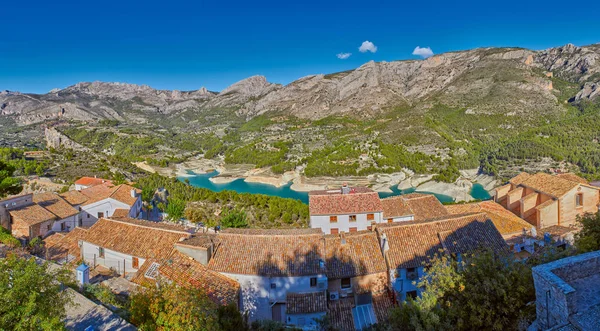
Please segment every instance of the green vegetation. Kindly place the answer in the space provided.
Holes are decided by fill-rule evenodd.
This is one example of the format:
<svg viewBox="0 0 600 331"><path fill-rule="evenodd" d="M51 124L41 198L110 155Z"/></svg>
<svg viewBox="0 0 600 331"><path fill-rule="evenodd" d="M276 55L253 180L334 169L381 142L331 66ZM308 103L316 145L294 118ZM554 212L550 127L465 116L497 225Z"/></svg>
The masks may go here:
<svg viewBox="0 0 600 331"><path fill-rule="evenodd" d="M588 214L578 218L578 222L581 226L581 230L575 236L575 244L578 250L583 253L593 251L600 250L600 212L595 214Z"/></svg>
<svg viewBox="0 0 600 331"><path fill-rule="evenodd" d="M50 270L48 263L38 264L34 258L27 259L19 257L11 252L5 259L0 260L0 329L5 330L64 330L65 306L72 301L67 292L62 290L62 284L69 285L73 284L72 273L67 269Z"/></svg>
<svg viewBox="0 0 600 331"><path fill-rule="evenodd" d="M8 230L3 227L0 226L0 243L1 243L8 246L8 247L13 248L21 247L21 243L19 240L12 236L12 235Z"/></svg>
<svg viewBox="0 0 600 331"><path fill-rule="evenodd" d="M22 189L21 182L18 178L13 177L14 171L15 171L14 167L1 161L0 162L0 198L7 196L5 195L15 194L19 193Z"/></svg>
<svg viewBox="0 0 600 331"><path fill-rule="evenodd" d="M248 226L247 219L247 215L245 211L237 209L233 209L228 211L227 211L221 220L221 225L225 228L244 228Z"/></svg>

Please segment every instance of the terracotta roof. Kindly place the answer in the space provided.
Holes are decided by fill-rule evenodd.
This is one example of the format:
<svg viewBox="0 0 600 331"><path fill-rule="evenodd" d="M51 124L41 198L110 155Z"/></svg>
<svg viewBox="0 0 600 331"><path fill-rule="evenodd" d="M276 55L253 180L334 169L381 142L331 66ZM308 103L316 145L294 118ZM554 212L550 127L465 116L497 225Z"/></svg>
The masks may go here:
<svg viewBox="0 0 600 331"><path fill-rule="evenodd" d="M233 303L237 306L239 299L239 294L240 286L236 281L211 270L205 266L191 258L181 253L177 249L173 249L170 255L160 262L159 275L173 281L181 286L190 286L203 289L212 300L222 305Z"/></svg>
<svg viewBox="0 0 600 331"><path fill-rule="evenodd" d="M76 183L74 184L86 186L90 187L103 184L111 186L113 186L112 182L109 180L93 177L83 177L74 182Z"/></svg>
<svg viewBox="0 0 600 331"><path fill-rule="evenodd" d="M80 191L79 192L87 197L86 202L82 205L88 205L105 199L109 197L112 192L112 188L105 185L97 185L92 187L87 188Z"/></svg>
<svg viewBox="0 0 600 331"><path fill-rule="evenodd" d="M66 234L54 234L43 240L46 243L47 259L56 261L65 259L70 255L78 260L80 256L79 240L83 240L87 234L87 230L77 227L73 229L73 230Z"/></svg>
<svg viewBox="0 0 600 331"><path fill-rule="evenodd" d="M392 297L390 297L386 292L381 294L373 295L372 299L373 301L373 306L376 316L378 324L384 324L388 322L389 318L389 314L391 310L394 306L394 302Z"/></svg>
<svg viewBox="0 0 600 331"><path fill-rule="evenodd" d="M382 212L383 208L378 194L370 189L361 187L352 188L354 193L341 194L340 190L322 191L313 191L309 192L309 210L311 215L325 215L348 214L352 214L374 212Z"/></svg>
<svg viewBox="0 0 600 331"><path fill-rule="evenodd" d="M553 236L562 236L569 233L577 231L577 229L572 227L568 227L556 225L555 225L553 226L552 226L540 229L537 233L539 238L543 238L544 234L544 233L548 233Z"/></svg>
<svg viewBox="0 0 600 331"><path fill-rule="evenodd" d="M520 173L520 174L516 176L509 180L509 184L510 183L515 186L517 186L521 184L524 181L530 178L531 176L530 174L523 172Z"/></svg>
<svg viewBox="0 0 600 331"><path fill-rule="evenodd" d="M222 233L218 235L220 244L209 263L209 269L224 273L269 276L296 276L317 275L325 272L320 265L322 257L322 234L297 235L257 235Z"/></svg>
<svg viewBox="0 0 600 331"><path fill-rule="evenodd" d="M228 228L221 231L221 233L232 234L258 235L265 235L269 236L278 235L282 235L286 236L293 235L300 235L321 234L323 233L321 229L313 228L305 228L283 229L259 229L237 228Z"/></svg>
<svg viewBox="0 0 600 331"><path fill-rule="evenodd" d="M414 215L414 220L418 221L421 220L425 220L443 216L450 215L446 209L434 195L426 194L418 194L414 193L410 194L401 196L405 199L406 203Z"/></svg>
<svg viewBox="0 0 600 331"><path fill-rule="evenodd" d="M193 236L178 243L178 245L185 245L205 248L209 248L213 245L217 245L219 241L217 235L212 233L197 233L193 235Z"/></svg>
<svg viewBox="0 0 600 331"><path fill-rule="evenodd" d="M60 196L70 204L74 206L77 205L81 205L85 203L89 198L89 197L78 191L74 190L73 191L69 191L64 193L61 193Z"/></svg>
<svg viewBox="0 0 600 331"><path fill-rule="evenodd" d="M31 204L31 205L20 207L9 211L10 215L14 218L24 222L29 225L34 225L42 223L47 221L54 220L58 217L57 216L44 208L36 204Z"/></svg>
<svg viewBox="0 0 600 331"><path fill-rule="evenodd" d="M141 194L141 190L125 184L122 184L115 187L109 197L126 204L132 207L136 203L138 194ZM132 197L130 192L134 189L136 193L136 197Z"/></svg>
<svg viewBox="0 0 600 331"><path fill-rule="evenodd" d="M133 256L145 258L164 258L171 252L173 245L181 239L189 237L191 235L179 229L175 230L168 226L153 222L137 220L113 220L101 218L88 230L84 240L97 246Z"/></svg>
<svg viewBox="0 0 600 331"><path fill-rule="evenodd" d="M492 222L488 220L486 213L478 213L467 215L457 215L441 220L408 224L399 223L395 226L376 228L381 236L385 235L388 241L389 249L385 254L391 269L418 267L429 262L430 258L436 254L443 252L454 254L459 253L465 253L481 247L488 247L498 251L506 248L506 243Z"/></svg>
<svg viewBox="0 0 600 331"><path fill-rule="evenodd" d="M111 198L126 204L130 206L133 206L137 200L137 197L131 197L131 190L134 189L136 190L136 194L141 194L141 190L135 188L129 185L122 184L117 186L112 187L107 185L98 185L81 190L80 192L89 198L83 205L87 205L106 199Z"/></svg>
<svg viewBox="0 0 600 331"><path fill-rule="evenodd" d="M557 176L553 176L545 173L537 173L521 183L520 185L528 187L540 192L544 193L553 197L559 198L578 186L580 183L565 179Z"/></svg>
<svg viewBox="0 0 600 331"><path fill-rule="evenodd" d="M413 215L413 211L411 210L406 202L404 197L399 196L392 197L381 199L383 210L383 216L385 219L390 218L405 216Z"/></svg>
<svg viewBox="0 0 600 331"><path fill-rule="evenodd" d="M111 217L109 218L128 218L129 216L129 210L120 208L116 208L118 209L115 209Z"/></svg>
<svg viewBox="0 0 600 331"><path fill-rule="evenodd" d="M490 220L491 220L502 235L508 235L518 233L522 233L524 228L529 230L532 226L532 225L504 208L504 207L497 203L492 201L484 201L484 202L461 204L451 205L445 206L451 214L459 214L485 212Z"/></svg>
<svg viewBox="0 0 600 331"><path fill-rule="evenodd" d="M376 233L371 231L359 231L361 232L325 236L325 260L327 268L327 277L335 279L362 276L375 273L386 272L387 268L381 251Z"/></svg>
<svg viewBox="0 0 600 331"><path fill-rule="evenodd" d="M33 194L33 202L41 206L55 215L60 219L64 219L78 214L80 212L70 205L70 204L57 194L52 192Z"/></svg>
<svg viewBox="0 0 600 331"><path fill-rule="evenodd" d="M286 297L286 314L309 314L323 312L327 312L327 298L324 290L319 292L301 293L288 293Z"/></svg>
<svg viewBox="0 0 600 331"><path fill-rule="evenodd" d="M564 174L560 174L556 175L557 177L569 180L575 182L583 184L588 184L589 186L589 182L585 179L575 174L571 173L562 173Z"/></svg>
<svg viewBox="0 0 600 331"><path fill-rule="evenodd" d="M347 331L355 331L356 329L353 318L352 309L355 305L354 304L355 302L353 297L349 297L345 298L340 298L339 300L331 301L329 303L327 315L329 318L332 325L336 330Z"/></svg>

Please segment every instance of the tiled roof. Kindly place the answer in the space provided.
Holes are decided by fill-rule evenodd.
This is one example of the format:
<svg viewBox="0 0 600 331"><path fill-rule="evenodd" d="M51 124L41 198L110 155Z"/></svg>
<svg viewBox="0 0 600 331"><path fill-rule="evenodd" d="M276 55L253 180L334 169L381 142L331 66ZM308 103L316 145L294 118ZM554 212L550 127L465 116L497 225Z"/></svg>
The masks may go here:
<svg viewBox="0 0 600 331"><path fill-rule="evenodd" d="M209 263L209 269L224 273L269 276L275 277L280 276L303 276L320 274L326 272L319 266L322 258L322 234L295 235L257 235L222 233L218 235L220 244Z"/></svg>
<svg viewBox="0 0 600 331"><path fill-rule="evenodd" d="M509 184L510 183L515 186L517 186L521 184L524 181L530 178L531 176L530 174L523 172L520 173L520 174L516 176L509 180Z"/></svg>
<svg viewBox="0 0 600 331"><path fill-rule="evenodd" d="M33 225L45 222L50 220L54 220L58 217L52 213L44 208L36 204L30 204L32 205L24 206L19 208L13 209L9 211L10 215L14 218L24 222L29 225Z"/></svg>
<svg viewBox="0 0 600 331"><path fill-rule="evenodd" d="M74 184L86 186L90 187L103 184L111 186L113 186L112 182L110 180L106 180L101 178L89 177L83 177L74 182L76 183Z"/></svg>
<svg viewBox="0 0 600 331"><path fill-rule="evenodd" d="M389 318L389 314L391 310L394 306L393 298L386 293L381 294L373 295L372 299L373 301L373 306L376 316L378 323L383 325L388 322Z"/></svg>
<svg viewBox="0 0 600 331"><path fill-rule="evenodd" d="M129 216L129 210L120 208L116 208L111 217L112 218L128 218Z"/></svg>
<svg viewBox="0 0 600 331"><path fill-rule="evenodd" d="M52 192L33 194L33 202L41 206L55 215L60 219L64 219L70 217L79 213L79 211L73 207L61 197L57 194Z"/></svg>
<svg viewBox="0 0 600 331"><path fill-rule="evenodd" d="M269 236L276 235L285 235L283 236L292 235L303 235L318 234L322 234L322 230L314 228L306 228L284 229L256 229L234 228L228 228L221 231L221 233L234 234L259 235L265 235Z"/></svg>
<svg viewBox="0 0 600 331"><path fill-rule="evenodd" d="M98 185L91 187L82 190L79 192L87 197L86 202L82 205L88 205L105 199L109 197L112 192L113 188L105 185Z"/></svg>
<svg viewBox="0 0 600 331"><path fill-rule="evenodd" d="M543 238L544 233L548 233L553 236L562 236L569 233L576 231L577 231L577 229L572 227L568 227L556 225L548 227L544 228L543 228L538 231L538 237L539 237Z"/></svg>
<svg viewBox="0 0 600 331"><path fill-rule="evenodd" d="M376 233L371 231L359 231L361 232L325 236L325 260L327 268L327 277L331 279L349 278L382 272L386 272L387 268L381 251Z"/></svg>
<svg viewBox="0 0 600 331"><path fill-rule="evenodd" d="M545 173L537 173L521 183L520 185L528 187L556 198L559 198L578 186L580 183L565 179L557 176L553 176Z"/></svg>
<svg viewBox="0 0 600 331"><path fill-rule="evenodd" d="M135 188L129 185L123 184L114 187L106 185L98 185L81 190L80 192L89 198L83 205L87 205L106 199L111 198L126 204L130 206L133 206L137 200L137 197L131 197L131 190L135 189L137 195L141 194L141 190Z"/></svg>
<svg viewBox="0 0 600 331"><path fill-rule="evenodd" d="M236 281L211 270L193 259L181 253L175 248L169 256L160 262L159 275L173 281L181 286L190 286L203 289L210 298L219 304L226 305L230 303L238 304L240 286Z"/></svg>
<svg viewBox="0 0 600 331"><path fill-rule="evenodd" d="M506 249L506 243L492 222L488 221L485 213L458 215L441 220L408 224L397 223L400 225L385 227L377 227L380 236L386 235L389 247L386 254L390 268L403 268L418 267L428 263L429 259L436 254L444 251L452 254L468 252L481 247L486 247L496 250Z"/></svg>
<svg viewBox="0 0 600 331"><path fill-rule="evenodd" d="M133 206L137 200L137 195L141 194L141 190L125 184L122 184L115 187L109 197L124 203L130 206ZM131 197L131 191L135 189L136 197Z"/></svg>
<svg viewBox="0 0 600 331"><path fill-rule="evenodd" d="M399 196L392 197L381 199L383 210L383 216L385 219L390 218L405 216L413 215L413 213L406 202L404 197Z"/></svg>
<svg viewBox="0 0 600 331"><path fill-rule="evenodd" d="M74 206L76 205L80 205L84 204L88 199L89 201L89 197L78 191L74 190L72 191L68 191L64 193L61 193L60 196L70 204Z"/></svg>
<svg viewBox="0 0 600 331"><path fill-rule="evenodd" d="M415 193L402 196L405 199L406 203L414 215L414 220L418 221L423 220L449 215L448 211L446 209L434 195L428 194L418 194Z"/></svg>
<svg viewBox="0 0 600 331"><path fill-rule="evenodd" d="M383 209L379 195L375 192L367 188L356 187L358 188L352 188L354 193L341 194L339 190L325 191L313 191L309 192L309 210L311 215L325 215L348 214L353 214L373 212L381 212Z"/></svg>
<svg viewBox="0 0 600 331"><path fill-rule="evenodd" d="M506 235L518 233L522 233L524 228L529 229L531 228L531 224L522 219L506 209L498 203L491 201L484 201L484 202L461 204L451 205L446 206L447 210L453 215L460 214L485 212L490 220L491 220L502 235Z"/></svg>
<svg viewBox="0 0 600 331"><path fill-rule="evenodd" d="M198 233L193 235L193 236L178 243L180 245L185 245L199 247L208 248L213 245L217 245L219 241L217 235L212 233Z"/></svg>
<svg viewBox="0 0 600 331"><path fill-rule="evenodd" d="M137 220L113 220L101 218L88 230L84 240L97 246L133 256L145 258L163 258L171 252L173 245L181 239L189 237L190 234L180 230L174 230L164 225L153 222Z"/></svg>
<svg viewBox="0 0 600 331"><path fill-rule="evenodd" d="M556 175L557 177L569 180L575 182L583 184L589 184L587 180L575 174L571 173L562 173L564 174L560 174Z"/></svg>
<svg viewBox="0 0 600 331"><path fill-rule="evenodd" d="M332 325L336 330L347 331L355 331L356 329L353 318L352 309L354 306L354 297L348 297L346 298L340 298L339 300L331 301L329 303L327 315L329 318Z"/></svg>
<svg viewBox="0 0 600 331"><path fill-rule="evenodd" d="M324 290L319 292L299 293L288 293L286 297L286 314L309 314L323 312L327 312L327 298Z"/></svg>
<svg viewBox="0 0 600 331"><path fill-rule="evenodd" d="M69 254L77 260L78 260L80 256L79 240L83 240L87 234L87 230L77 227L73 229L73 230L66 234L54 234L43 240L46 244L47 258L55 261L65 259Z"/></svg>

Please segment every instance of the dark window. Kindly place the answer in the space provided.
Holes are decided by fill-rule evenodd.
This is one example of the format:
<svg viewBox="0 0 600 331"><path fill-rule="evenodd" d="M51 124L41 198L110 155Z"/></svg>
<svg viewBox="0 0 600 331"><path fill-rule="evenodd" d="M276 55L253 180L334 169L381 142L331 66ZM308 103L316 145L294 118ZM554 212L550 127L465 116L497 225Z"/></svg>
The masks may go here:
<svg viewBox="0 0 600 331"><path fill-rule="evenodd" d="M317 278L315 277L311 278L310 279L310 287L316 287L317 285Z"/></svg>
<svg viewBox="0 0 600 331"><path fill-rule="evenodd" d="M416 299L418 295L416 290L414 291L410 291L406 292L406 296L407 300L409 298Z"/></svg>
<svg viewBox="0 0 600 331"><path fill-rule="evenodd" d="M47 226L47 230L50 231L52 226L53 225L49 224Z"/></svg>
<svg viewBox="0 0 600 331"><path fill-rule="evenodd" d="M374 220L374 214L367 214L367 220Z"/></svg>
<svg viewBox="0 0 600 331"><path fill-rule="evenodd" d="M349 217L349 221L351 222L355 222L357 220L357 216L355 215L350 215Z"/></svg>
<svg viewBox="0 0 600 331"><path fill-rule="evenodd" d="M349 278L345 278L341 279L341 287L342 289L346 289L351 287L351 279Z"/></svg>
<svg viewBox="0 0 600 331"><path fill-rule="evenodd" d="M270 285L271 289L276 289L277 287L276 283L271 283Z"/></svg>
<svg viewBox="0 0 600 331"><path fill-rule="evenodd" d="M333 223L337 222L337 216L330 216L330 222Z"/></svg>
<svg viewBox="0 0 600 331"><path fill-rule="evenodd" d="M103 218L104 217L104 213L102 212L98 212L97 216L98 214L98 218Z"/></svg>
<svg viewBox="0 0 600 331"><path fill-rule="evenodd" d="M330 234L338 234L339 232L340 231L336 228L331 228L330 232L332 233Z"/></svg>
<svg viewBox="0 0 600 331"><path fill-rule="evenodd" d="M576 195L576 206L579 207L583 206L583 195L584 194L580 193Z"/></svg>
<svg viewBox="0 0 600 331"><path fill-rule="evenodd" d="M387 222L389 223L393 223L393 218L388 218Z"/></svg>
<svg viewBox="0 0 600 331"><path fill-rule="evenodd" d="M99 256L100 258L104 258L105 256L104 248L100 247L99 248Z"/></svg>
<svg viewBox="0 0 600 331"><path fill-rule="evenodd" d="M61 231L65 231L66 227L66 224L65 223L61 223Z"/></svg>
<svg viewBox="0 0 600 331"><path fill-rule="evenodd" d="M416 268L407 268L407 279L412 280L414 280L418 278L418 273Z"/></svg>

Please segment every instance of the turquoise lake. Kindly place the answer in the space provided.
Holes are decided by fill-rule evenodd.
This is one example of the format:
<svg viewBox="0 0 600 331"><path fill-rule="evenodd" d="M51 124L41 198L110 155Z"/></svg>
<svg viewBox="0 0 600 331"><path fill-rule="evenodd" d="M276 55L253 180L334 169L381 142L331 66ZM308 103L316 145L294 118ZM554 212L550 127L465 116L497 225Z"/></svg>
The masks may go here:
<svg viewBox="0 0 600 331"><path fill-rule="evenodd" d="M274 186L260 183L247 183L242 179L238 179L228 183L220 184L216 184L210 181L210 178L219 174L215 171L207 174L194 174L190 172L191 176L181 177L177 177L181 181L188 179L192 186L203 188L218 192L225 190L231 190L240 193L262 194L287 198L297 199L308 204L308 193L304 192L298 192L291 189L291 182L284 186L278 188ZM433 193L429 192L417 191L413 188L408 190L400 190L395 186L391 186L392 193L378 193L381 198L416 192L419 193L427 193L434 194L442 203L447 202L452 202L453 198L446 195ZM486 200L491 197L481 184L474 184L470 194L476 199Z"/></svg>

